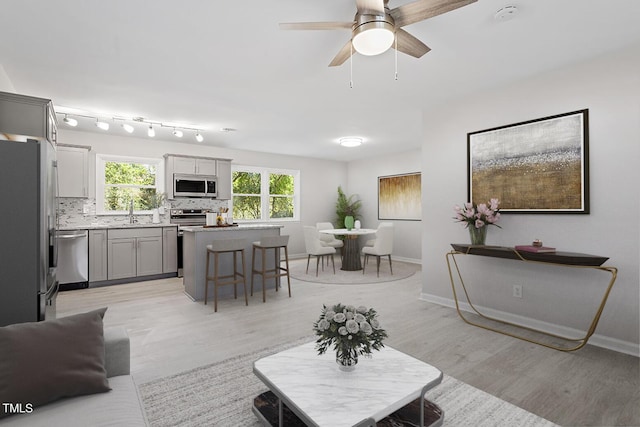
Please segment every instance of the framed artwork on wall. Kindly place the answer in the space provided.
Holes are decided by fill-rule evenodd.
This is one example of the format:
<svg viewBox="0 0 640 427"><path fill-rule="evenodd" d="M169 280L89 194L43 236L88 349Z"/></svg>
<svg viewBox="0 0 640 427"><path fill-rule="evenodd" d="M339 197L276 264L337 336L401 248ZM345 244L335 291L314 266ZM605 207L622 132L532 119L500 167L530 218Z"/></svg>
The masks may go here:
<svg viewBox="0 0 640 427"><path fill-rule="evenodd" d="M421 172L413 173L378 177L378 220L411 220L416 221L421 220Z"/></svg>
<svg viewBox="0 0 640 427"><path fill-rule="evenodd" d="M589 214L589 204L588 109L577 111L475 132L467 133L467 165L468 177L467 200L482 203L494 198L500 199L500 212L529 213L568 213Z"/></svg>

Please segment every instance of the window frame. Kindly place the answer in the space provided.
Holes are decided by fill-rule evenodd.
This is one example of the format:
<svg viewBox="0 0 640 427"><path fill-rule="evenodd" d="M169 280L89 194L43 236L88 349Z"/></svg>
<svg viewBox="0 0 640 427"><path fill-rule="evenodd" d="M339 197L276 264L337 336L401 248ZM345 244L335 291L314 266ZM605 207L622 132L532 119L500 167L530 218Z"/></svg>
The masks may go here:
<svg viewBox="0 0 640 427"><path fill-rule="evenodd" d="M155 158L131 156L126 156L107 154L96 154L96 171L95 175L96 183L96 215L129 215L129 210L113 211L108 211L104 210L105 188L106 188L105 179L105 164L108 162L131 163L154 165L156 168L156 183L155 187L157 193L163 193L165 184L164 163L164 158ZM152 214L152 210L134 210L134 214Z"/></svg>
<svg viewBox="0 0 640 427"><path fill-rule="evenodd" d="M232 164L232 182L230 206L230 212L233 212L233 199L236 194L233 189L233 173L238 172L259 173L261 178L260 195L261 218L255 219L241 219L233 218L234 222L244 223L271 222L300 222L300 170L240 165ZM270 174L292 175L294 180L294 189L292 197L293 201L293 218L269 218L269 199L272 196L269 191L269 178Z"/></svg>

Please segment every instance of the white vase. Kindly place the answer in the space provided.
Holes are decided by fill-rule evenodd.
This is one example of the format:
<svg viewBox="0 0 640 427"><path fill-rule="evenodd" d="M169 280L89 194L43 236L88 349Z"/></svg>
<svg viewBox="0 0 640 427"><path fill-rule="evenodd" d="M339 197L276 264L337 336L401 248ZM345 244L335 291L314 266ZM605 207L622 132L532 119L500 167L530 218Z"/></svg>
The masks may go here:
<svg viewBox="0 0 640 427"><path fill-rule="evenodd" d="M360 220L356 220L354 226L355 229L359 230L361 228L361 224Z"/></svg>
<svg viewBox="0 0 640 427"><path fill-rule="evenodd" d="M152 221L154 224L159 223L160 223L159 211L158 208L156 208L152 210L153 218L152 216Z"/></svg>

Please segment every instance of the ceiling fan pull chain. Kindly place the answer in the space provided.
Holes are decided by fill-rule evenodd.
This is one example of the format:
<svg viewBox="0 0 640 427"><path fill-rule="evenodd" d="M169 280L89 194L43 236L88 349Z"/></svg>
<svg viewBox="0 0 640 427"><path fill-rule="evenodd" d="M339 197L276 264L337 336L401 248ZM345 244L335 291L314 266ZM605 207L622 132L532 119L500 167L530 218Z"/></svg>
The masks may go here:
<svg viewBox="0 0 640 427"><path fill-rule="evenodd" d="M395 78L396 82L398 79L398 60L397 62L398 54L398 40L397 33L394 33L395 37Z"/></svg>
<svg viewBox="0 0 640 427"><path fill-rule="evenodd" d="M351 52L350 59L350 86L351 90L353 87L353 45L351 42L350 49L350 54Z"/></svg>

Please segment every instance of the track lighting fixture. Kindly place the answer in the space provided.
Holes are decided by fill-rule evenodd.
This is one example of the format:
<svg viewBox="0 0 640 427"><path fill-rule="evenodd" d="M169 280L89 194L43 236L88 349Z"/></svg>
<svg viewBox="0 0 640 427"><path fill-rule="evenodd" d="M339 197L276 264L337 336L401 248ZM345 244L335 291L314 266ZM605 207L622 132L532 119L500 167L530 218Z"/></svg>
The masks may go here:
<svg viewBox="0 0 640 427"><path fill-rule="evenodd" d="M78 121L76 119L72 118L69 118L65 113L65 116L63 120L66 124L70 126L75 127L78 125Z"/></svg>
<svg viewBox="0 0 640 427"><path fill-rule="evenodd" d="M109 129L109 123L105 122L106 121L101 121L98 119L96 119L96 121L95 125L99 128L106 131L107 130Z"/></svg>
<svg viewBox="0 0 640 427"><path fill-rule="evenodd" d="M174 136L179 138L183 137L185 131L193 131L197 142L203 142L204 138L201 128L194 126L181 126L176 123L165 123L136 116L132 117L119 115L107 116L90 112L82 112L79 110L62 107L55 107L63 111L56 112L63 117L62 121L69 126L76 127L79 125L86 125L86 121L79 122L77 118L95 120L94 125L102 130L106 131L110 129L109 119L119 124L129 134L134 133L136 124L143 124L148 126L147 131L148 137L152 138L156 136L156 129L161 129L161 135L163 127L168 130L171 129ZM236 129L224 128L225 131L231 131Z"/></svg>

